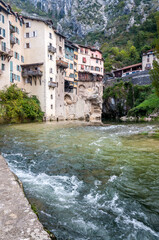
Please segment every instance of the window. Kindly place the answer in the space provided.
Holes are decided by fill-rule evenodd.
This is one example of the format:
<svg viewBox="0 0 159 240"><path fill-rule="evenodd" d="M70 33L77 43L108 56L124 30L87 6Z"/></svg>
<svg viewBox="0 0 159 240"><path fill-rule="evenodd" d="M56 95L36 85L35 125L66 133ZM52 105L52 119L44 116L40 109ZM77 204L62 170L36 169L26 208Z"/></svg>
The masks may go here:
<svg viewBox="0 0 159 240"><path fill-rule="evenodd" d="M16 51L14 54L14 57L19 60L19 55Z"/></svg>
<svg viewBox="0 0 159 240"><path fill-rule="evenodd" d="M85 50L85 54L88 54L88 50L86 48Z"/></svg>
<svg viewBox="0 0 159 240"><path fill-rule="evenodd" d="M73 69L73 65L74 64L70 63L70 69Z"/></svg>
<svg viewBox="0 0 159 240"><path fill-rule="evenodd" d="M81 47L80 52L83 53L83 48L82 49Z"/></svg>
<svg viewBox="0 0 159 240"><path fill-rule="evenodd" d="M29 22L26 23L26 28L30 28L31 27L31 23Z"/></svg>
<svg viewBox="0 0 159 240"><path fill-rule="evenodd" d="M29 32L27 32L25 37L28 38L29 38Z"/></svg>
<svg viewBox="0 0 159 240"><path fill-rule="evenodd" d="M32 36L35 37L37 36L37 32L35 31L33 31Z"/></svg>
<svg viewBox="0 0 159 240"><path fill-rule="evenodd" d="M13 63L14 62L10 61L10 71L13 72Z"/></svg>
<svg viewBox="0 0 159 240"><path fill-rule="evenodd" d="M146 64L146 68L151 68L151 64Z"/></svg>
<svg viewBox="0 0 159 240"><path fill-rule="evenodd" d="M100 68L99 67L95 67L95 71L100 71Z"/></svg>
<svg viewBox="0 0 159 240"><path fill-rule="evenodd" d="M78 60L78 55L74 54L74 59Z"/></svg>
<svg viewBox="0 0 159 240"><path fill-rule="evenodd" d="M62 39L60 35L59 39L61 43L61 41Z"/></svg>
<svg viewBox="0 0 159 240"><path fill-rule="evenodd" d="M21 66L17 65L17 71L19 71L20 67Z"/></svg>
<svg viewBox="0 0 159 240"><path fill-rule="evenodd" d="M25 48L30 48L30 46L31 48L30 43L26 43L25 46Z"/></svg>
<svg viewBox="0 0 159 240"><path fill-rule="evenodd" d="M3 37L5 37L5 29L3 29Z"/></svg>
<svg viewBox="0 0 159 240"><path fill-rule="evenodd" d="M4 23L4 16L2 14L2 23Z"/></svg>
<svg viewBox="0 0 159 240"><path fill-rule="evenodd" d="M15 28L17 33L19 34L19 30L16 26Z"/></svg>
<svg viewBox="0 0 159 240"><path fill-rule="evenodd" d="M52 60L52 55L50 55L50 60Z"/></svg>
<svg viewBox="0 0 159 240"><path fill-rule="evenodd" d="M2 62L3 61L5 60L5 56L3 54L1 57Z"/></svg>
<svg viewBox="0 0 159 240"><path fill-rule="evenodd" d="M17 44L20 44L20 42L18 38L15 38Z"/></svg>
<svg viewBox="0 0 159 240"><path fill-rule="evenodd" d="M150 60L148 55L147 60L148 63Z"/></svg>
<svg viewBox="0 0 159 240"><path fill-rule="evenodd" d="M95 57L93 55L92 53L92 57Z"/></svg>
<svg viewBox="0 0 159 240"><path fill-rule="evenodd" d="M50 78L50 82L52 82L53 78Z"/></svg>
<svg viewBox="0 0 159 240"><path fill-rule="evenodd" d="M85 66L85 70L89 70L89 66Z"/></svg>
<svg viewBox="0 0 159 240"><path fill-rule="evenodd" d="M63 47L59 46L59 52L62 53L62 48Z"/></svg>
<svg viewBox="0 0 159 240"><path fill-rule="evenodd" d="M86 63L86 59L87 58L83 57L83 63Z"/></svg>
<svg viewBox="0 0 159 240"><path fill-rule="evenodd" d="M53 95L51 94L50 98L51 96L51 99L53 99Z"/></svg>
<svg viewBox="0 0 159 240"><path fill-rule="evenodd" d="M72 78L74 78L74 74L70 73L69 77Z"/></svg>
<svg viewBox="0 0 159 240"><path fill-rule="evenodd" d="M54 72L52 70L54 69L50 68L50 73Z"/></svg>
<svg viewBox="0 0 159 240"><path fill-rule="evenodd" d="M95 67L91 66L91 70L94 70L94 68Z"/></svg>
<svg viewBox="0 0 159 240"><path fill-rule="evenodd" d="M2 63L1 68L3 72L5 69L5 64Z"/></svg>
<svg viewBox="0 0 159 240"><path fill-rule="evenodd" d="M83 70L84 69L84 65L81 65L81 69Z"/></svg>
<svg viewBox="0 0 159 240"><path fill-rule="evenodd" d="M51 109L53 109L53 105L51 103Z"/></svg>
<svg viewBox="0 0 159 240"><path fill-rule="evenodd" d="M49 33L49 38L52 39L52 33Z"/></svg>
<svg viewBox="0 0 159 240"><path fill-rule="evenodd" d="M21 56L21 62L25 63L24 62L24 58L25 57Z"/></svg>
<svg viewBox="0 0 159 240"><path fill-rule="evenodd" d="M6 43L5 42L1 42L3 52L4 51L6 51Z"/></svg>
<svg viewBox="0 0 159 240"><path fill-rule="evenodd" d="M96 59L96 63L98 63L98 59Z"/></svg>
<svg viewBox="0 0 159 240"><path fill-rule="evenodd" d="M14 82L14 77L13 73L10 73L10 82Z"/></svg>

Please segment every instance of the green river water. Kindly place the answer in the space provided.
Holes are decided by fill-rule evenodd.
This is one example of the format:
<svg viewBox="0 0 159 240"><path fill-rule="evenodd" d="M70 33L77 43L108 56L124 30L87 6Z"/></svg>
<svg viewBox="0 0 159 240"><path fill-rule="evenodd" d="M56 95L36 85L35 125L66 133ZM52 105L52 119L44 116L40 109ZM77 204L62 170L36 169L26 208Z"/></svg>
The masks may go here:
<svg viewBox="0 0 159 240"><path fill-rule="evenodd" d="M101 127L86 126L79 123L68 123L60 122L58 123L42 123L0 126L0 151L7 161L13 172L19 177L23 184L26 195L30 202L36 206L40 220L45 227L54 233L58 240L116 240L120 239L133 240L159 240L159 139L139 134L145 132L152 131L159 128L157 125L136 124L128 125L113 125Z"/></svg>

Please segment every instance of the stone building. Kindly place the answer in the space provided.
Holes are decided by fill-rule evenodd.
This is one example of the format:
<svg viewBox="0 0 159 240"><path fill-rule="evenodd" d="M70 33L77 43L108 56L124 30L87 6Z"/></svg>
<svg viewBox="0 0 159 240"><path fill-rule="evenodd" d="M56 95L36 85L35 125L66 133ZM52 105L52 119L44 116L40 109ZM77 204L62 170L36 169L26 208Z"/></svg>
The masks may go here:
<svg viewBox="0 0 159 240"><path fill-rule="evenodd" d="M142 69L143 71L147 70L151 70L153 67L153 61L155 60L159 62L159 60L156 56L154 49L152 49L148 51L144 53L143 52L142 61Z"/></svg>
<svg viewBox="0 0 159 240"><path fill-rule="evenodd" d="M101 117L101 108L103 88L102 83L103 71L104 71L102 55L100 51L94 48L78 45L66 40L64 36L60 34L54 29L52 21L30 16L23 16L13 12L10 6L1 1L0 2L1 11L0 16L0 57L0 89L1 89L14 83L23 90L27 91L31 95L36 95L40 102L42 110L45 114L45 120L53 120L84 119L92 121L100 121Z"/></svg>

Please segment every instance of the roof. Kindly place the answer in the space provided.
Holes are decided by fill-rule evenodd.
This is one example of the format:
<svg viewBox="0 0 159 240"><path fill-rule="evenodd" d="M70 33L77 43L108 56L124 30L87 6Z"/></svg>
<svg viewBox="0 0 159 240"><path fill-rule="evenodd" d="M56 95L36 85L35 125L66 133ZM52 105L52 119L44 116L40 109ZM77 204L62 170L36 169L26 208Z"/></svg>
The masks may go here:
<svg viewBox="0 0 159 240"><path fill-rule="evenodd" d="M148 50L148 51L143 53L143 55L151 54L152 52L152 55L155 51L155 49L152 49Z"/></svg>
<svg viewBox="0 0 159 240"><path fill-rule="evenodd" d="M141 66L142 66L142 63L137 63L139 64L135 64L128 66L124 67L120 69L115 70L112 72L115 72L123 70L134 67Z"/></svg>
<svg viewBox="0 0 159 240"><path fill-rule="evenodd" d="M82 44L78 44L78 46L81 46L79 47L90 49L92 51L97 51L101 53L102 53L100 50L94 47L81 45Z"/></svg>
<svg viewBox="0 0 159 240"><path fill-rule="evenodd" d="M25 19L33 20L42 22L46 24L47 25L51 25L54 30L56 29L53 27L53 21L49 19L47 19L36 17L23 15L22 17Z"/></svg>
<svg viewBox="0 0 159 240"><path fill-rule="evenodd" d="M0 0L0 3L4 6L0 6L0 11L2 9L5 13L10 14L10 10L9 5L8 5L4 2Z"/></svg>
<svg viewBox="0 0 159 240"><path fill-rule="evenodd" d="M55 30L55 32L55 33L65 39L66 37L60 33L56 31L58 30Z"/></svg>

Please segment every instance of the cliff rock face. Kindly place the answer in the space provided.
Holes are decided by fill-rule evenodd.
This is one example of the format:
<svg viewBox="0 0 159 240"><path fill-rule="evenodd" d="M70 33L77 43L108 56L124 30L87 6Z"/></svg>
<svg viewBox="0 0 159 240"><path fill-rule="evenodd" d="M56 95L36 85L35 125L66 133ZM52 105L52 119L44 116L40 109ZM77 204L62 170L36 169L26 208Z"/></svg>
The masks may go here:
<svg viewBox="0 0 159 240"><path fill-rule="evenodd" d="M84 0L30 0L36 7L50 14L56 20L58 29L69 38L77 36L82 38L89 33L98 32L104 31L105 35L109 35L117 31L117 28L121 27L125 30L128 31L130 27L135 24L139 24L144 21L150 12L155 10L159 10L159 5L158 0L90 0L92 1Z"/></svg>
<svg viewBox="0 0 159 240"><path fill-rule="evenodd" d="M102 82L78 82L78 94L76 95L72 93L66 93L64 98L65 102L65 108L64 106L65 112L65 119L70 120L76 120L74 119L84 120L92 122L101 122L102 106L103 85Z"/></svg>

